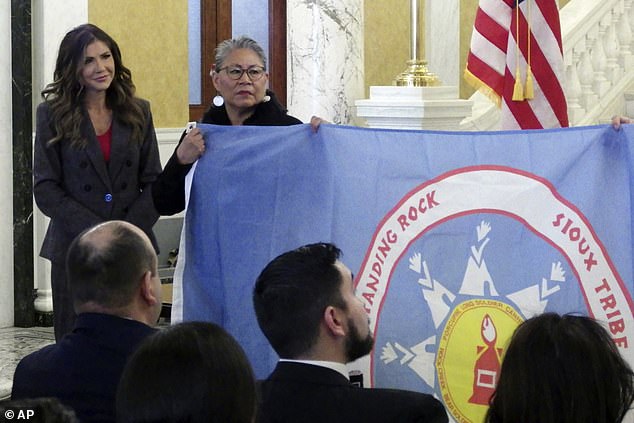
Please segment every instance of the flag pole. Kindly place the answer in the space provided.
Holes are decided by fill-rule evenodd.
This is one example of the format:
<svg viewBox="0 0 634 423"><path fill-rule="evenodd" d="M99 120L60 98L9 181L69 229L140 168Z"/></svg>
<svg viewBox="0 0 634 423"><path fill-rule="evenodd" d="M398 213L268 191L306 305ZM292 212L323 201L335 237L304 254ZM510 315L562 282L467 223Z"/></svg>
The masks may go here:
<svg viewBox="0 0 634 423"><path fill-rule="evenodd" d="M410 60L406 61L407 69L395 77L394 84L400 86L437 86L441 84L440 79L434 74L430 72L427 67L426 61L421 59L420 48L420 40L418 20L419 14L419 9L418 0L410 0Z"/></svg>

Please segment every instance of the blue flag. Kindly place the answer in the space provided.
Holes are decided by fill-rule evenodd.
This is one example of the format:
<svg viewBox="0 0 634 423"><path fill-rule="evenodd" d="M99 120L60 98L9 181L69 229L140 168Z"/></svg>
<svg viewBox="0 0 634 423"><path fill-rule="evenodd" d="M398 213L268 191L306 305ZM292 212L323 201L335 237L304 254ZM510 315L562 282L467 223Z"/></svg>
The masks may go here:
<svg viewBox="0 0 634 423"><path fill-rule="evenodd" d="M244 347L258 378L266 378L278 359L259 329L252 306L252 287L261 269L275 256L310 242L333 242L343 250L343 260L355 275L356 290L370 316L376 342L372 354L349 366L362 372L366 386L395 387L436 394L457 421L482 421L506 344L516 326L533 315L547 311L589 314L605 324L628 362L634 363L632 196L634 125L624 125L620 131L604 126L550 130L477 133L379 130L323 124L315 134L307 124L287 127L239 127L200 125L205 137L207 153L199 160L192 181L179 261L182 278L182 319L215 321L227 329Z"/></svg>

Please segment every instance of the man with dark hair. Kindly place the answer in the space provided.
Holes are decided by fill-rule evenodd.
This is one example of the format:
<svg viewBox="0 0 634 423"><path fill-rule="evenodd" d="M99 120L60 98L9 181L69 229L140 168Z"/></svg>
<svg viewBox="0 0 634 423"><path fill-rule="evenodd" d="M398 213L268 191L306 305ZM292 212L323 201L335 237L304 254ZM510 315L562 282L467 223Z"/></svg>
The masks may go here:
<svg viewBox="0 0 634 423"><path fill-rule="evenodd" d="M121 221L108 221L85 231L74 239L68 251L66 264L69 286L73 299L75 311L78 315L74 329L56 344L47 346L23 358L18 365L13 380L12 399L47 397L56 397L64 404L73 408L81 422L115 421L115 396L118 383L128 357L145 337L155 332L152 326L157 322L161 308L161 289L157 266L157 258L150 240L144 232L132 224Z"/></svg>
<svg viewBox="0 0 634 423"><path fill-rule="evenodd" d="M341 251L331 243L310 244L285 253L270 262L257 278L253 294L254 307L260 328L280 357L280 361L270 376L260 383L260 405L258 422L274 422L422 422L438 423L449 421L441 403L430 395L402 390L357 388L349 382L346 364L370 353L373 346L373 337L369 327L369 320L360 300L355 297L351 271L340 261Z"/></svg>

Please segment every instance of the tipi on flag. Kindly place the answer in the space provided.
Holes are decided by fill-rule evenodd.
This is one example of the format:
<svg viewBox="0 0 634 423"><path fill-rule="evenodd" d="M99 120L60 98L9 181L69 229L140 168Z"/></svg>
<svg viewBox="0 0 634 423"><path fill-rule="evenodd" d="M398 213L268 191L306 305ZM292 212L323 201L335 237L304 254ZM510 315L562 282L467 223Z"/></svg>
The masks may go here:
<svg viewBox="0 0 634 423"><path fill-rule="evenodd" d="M556 0L480 0L474 26L464 78L473 86L485 94L501 107L501 129L534 129L564 127L568 126L567 106L564 91L564 71L559 12Z"/></svg>

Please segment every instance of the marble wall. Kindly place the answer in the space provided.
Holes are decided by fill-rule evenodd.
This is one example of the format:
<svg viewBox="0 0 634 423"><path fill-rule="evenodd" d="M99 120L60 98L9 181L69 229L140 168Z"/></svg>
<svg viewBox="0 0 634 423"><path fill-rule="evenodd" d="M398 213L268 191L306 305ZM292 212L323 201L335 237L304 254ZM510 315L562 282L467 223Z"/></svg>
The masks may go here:
<svg viewBox="0 0 634 423"><path fill-rule="evenodd" d="M7 149L4 159L12 157L12 165L7 163L8 167L3 170L4 181L13 181L12 195L13 199L12 214L1 212L3 220L12 215L13 225L0 225L6 230L13 227L13 234L3 233L5 240L13 239L14 320L15 326L32 326L34 322L33 237L33 224L32 220L33 204L31 199L32 187L32 109L31 0L11 0L11 70L12 92L12 143L2 147ZM1 270L11 277L10 265ZM4 208L7 203L2 203Z"/></svg>
<svg viewBox="0 0 634 423"><path fill-rule="evenodd" d="M287 42L288 50L287 59L288 87L287 96L289 113L307 123L314 114L331 122L341 124L352 124L355 118L354 101L362 97L364 88L363 57L363 0L289 0L287 8Z"/></svg>
<svg viewBox="0 0 634 423"><path fill-rule="evenodd" d="M462 69L460 65L460 14L461 0L446 0L442 2L427 0L425 10L426 19L424 24L426 48L426 53L425 57L430 71L438 76L444 86L458 86L462 80Z"/></svg>
<svg viewBox="0 0 634 423"><path fill-rule="evenodd" d="M9 89L11 85L11 6L10 2L2 1L0 5L0 55L2 62L0 69L0 86L4 88L5 95L0 95L0 132L4 139L0 144L0 171L2 180L6 181L3 186L9 188L0 190L0 217L2 221L0 225L0 267L5 270L0 274L0 327L12 326L14 319L13 313L14 305L13 267L12 230L11 216L12 212L12 177L11 173L12 167L11 138L12 130L12 104Z"/></svg>

